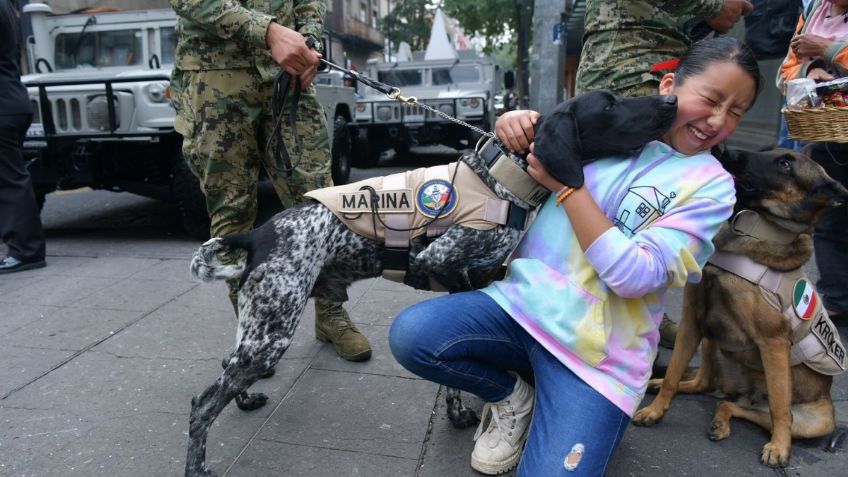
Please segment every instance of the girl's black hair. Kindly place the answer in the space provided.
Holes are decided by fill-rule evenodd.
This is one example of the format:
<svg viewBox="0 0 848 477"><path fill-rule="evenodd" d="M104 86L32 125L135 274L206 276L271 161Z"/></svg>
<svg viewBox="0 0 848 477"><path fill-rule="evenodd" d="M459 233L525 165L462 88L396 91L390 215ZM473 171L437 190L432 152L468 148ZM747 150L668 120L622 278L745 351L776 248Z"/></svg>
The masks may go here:
<svg viewBox="0 0 848 477"><path fill-rule="evenodd" d="M755 80L755 92L752 105L762 89L763 81L753 51L746 45L733 37L727 36L721 36L704 39L694 43L682 57L675 71L675 84L681 85L690 77L704 72L709 65L716 62L731 62L737 65Z"/></svg>

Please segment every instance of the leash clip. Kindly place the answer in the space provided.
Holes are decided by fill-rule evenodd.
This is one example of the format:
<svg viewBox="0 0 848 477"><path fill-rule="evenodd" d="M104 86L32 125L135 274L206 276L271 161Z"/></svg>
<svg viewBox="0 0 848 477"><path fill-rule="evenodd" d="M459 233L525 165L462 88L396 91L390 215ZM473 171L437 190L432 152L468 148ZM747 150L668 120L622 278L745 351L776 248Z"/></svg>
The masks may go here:
<svg viewBox="0 0 848 477"><path fill-rule="evenodd" d="M417 97L413 96L401 96L399 88L393 87L390 92L386 94L388 98L409 104L413 104L417 103Z"/></svg>

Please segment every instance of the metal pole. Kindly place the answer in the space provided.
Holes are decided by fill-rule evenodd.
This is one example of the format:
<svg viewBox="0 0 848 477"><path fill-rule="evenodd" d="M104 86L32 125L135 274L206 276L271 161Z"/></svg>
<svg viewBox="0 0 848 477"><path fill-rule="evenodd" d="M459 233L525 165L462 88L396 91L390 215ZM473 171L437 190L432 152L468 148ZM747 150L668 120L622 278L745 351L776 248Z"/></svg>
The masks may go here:
<svg viewBox="0 0 848 477"><path fill-rule="evenodd" d="M565 29L566 12L574 0L535 0L533 23L533 48L530 57L531 66L530 87L530 108L544 114L552 110L554 106L563 100L565 60L567 33Z"/></svg>

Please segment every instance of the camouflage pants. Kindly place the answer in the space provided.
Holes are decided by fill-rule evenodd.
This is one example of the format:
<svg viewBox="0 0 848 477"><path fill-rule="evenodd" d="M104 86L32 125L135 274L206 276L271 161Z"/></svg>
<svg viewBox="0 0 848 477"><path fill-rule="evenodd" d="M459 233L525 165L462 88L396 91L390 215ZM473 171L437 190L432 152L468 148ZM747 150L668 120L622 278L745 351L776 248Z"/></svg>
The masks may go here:
<svg viewBox="0 0 848 477"><path fill-rule="evenodd" d="M295 153L295 139L287 120L292 97L287 98L280 127L295 170L289 178L279 171L272 151L277 146L272 142L266 153L266 143L272 135L271 98L272 84L261 80L257 72L251 69L234 70L176 71L172 74L172 95L177 113L175 128L183 137L183 154L190 168L198 178L206 198L211 224L211 237L218 237L252 229L257 215L257 191L261 167L265 169L284 207L288 208L301 201L304 193L314 189L331 186L330 155L326 119L312 87L301 92L296 117L297 131L302 147L300 157ZM242 258L241 253L230 253L220 256L223 263L232 263ZM236 303L237 283L228 283L234 307Z"/></svg>

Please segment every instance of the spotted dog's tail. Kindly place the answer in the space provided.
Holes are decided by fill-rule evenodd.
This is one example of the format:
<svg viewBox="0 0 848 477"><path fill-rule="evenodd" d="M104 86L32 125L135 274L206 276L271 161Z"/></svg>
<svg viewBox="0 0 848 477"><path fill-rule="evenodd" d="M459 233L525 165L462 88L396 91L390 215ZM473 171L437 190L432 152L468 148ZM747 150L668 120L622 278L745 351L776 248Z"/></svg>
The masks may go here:
<svg viewBox="0 0 848 477"><path fill-rule="evenodd" d="M233 248L239 248L225 238L218 237L209 240L202 245L193 255L190 266L191 274L192 278L198 281L208 282L221 279L232 279L241 277L245 269L245 263L241 263L232 265L225 265L220 262L217 253L221 251L229 250Z"/></svg>

